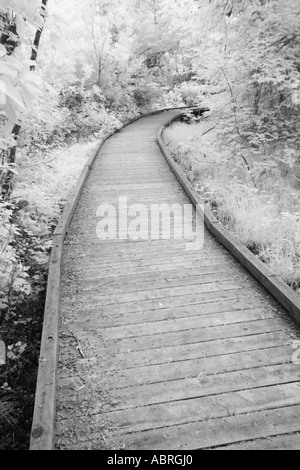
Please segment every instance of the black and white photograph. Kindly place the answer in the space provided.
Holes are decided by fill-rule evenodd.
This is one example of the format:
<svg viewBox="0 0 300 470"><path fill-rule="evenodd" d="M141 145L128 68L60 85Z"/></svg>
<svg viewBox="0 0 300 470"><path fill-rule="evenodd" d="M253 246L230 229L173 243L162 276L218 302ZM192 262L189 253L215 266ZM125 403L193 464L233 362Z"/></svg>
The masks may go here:
<svg viewBox="0 0 300 470"><path fill-rule="evenodd" d="M98 464L105 467L153 468L161 466L202 468L204 451L300 450L300 0L0 0L0 451L97 451Z"/></svg>

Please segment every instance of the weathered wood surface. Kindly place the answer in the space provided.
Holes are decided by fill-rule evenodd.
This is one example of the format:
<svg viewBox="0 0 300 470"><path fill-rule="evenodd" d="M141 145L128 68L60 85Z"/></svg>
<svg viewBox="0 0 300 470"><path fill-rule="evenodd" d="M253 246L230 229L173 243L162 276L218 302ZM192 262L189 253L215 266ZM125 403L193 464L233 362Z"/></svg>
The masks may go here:
<svg viewBox="0 0 300 470"><path fill-rule="evenodd" d="M285 311L257 281L206 231L203 249L186 251L186 240L98 240L96 232L98 206L102 203L118 204L118 196L128 196L128 204L188 204L188 199L171 171L156 143L157 129L174 111L144 118L127 127L106 142L92 168L65 240L60 305L61 315L57 397L56 448L65 449L195 449L218 448L257 449L300 448L300 365L292 361L293 343L300 335Z"/></svg>

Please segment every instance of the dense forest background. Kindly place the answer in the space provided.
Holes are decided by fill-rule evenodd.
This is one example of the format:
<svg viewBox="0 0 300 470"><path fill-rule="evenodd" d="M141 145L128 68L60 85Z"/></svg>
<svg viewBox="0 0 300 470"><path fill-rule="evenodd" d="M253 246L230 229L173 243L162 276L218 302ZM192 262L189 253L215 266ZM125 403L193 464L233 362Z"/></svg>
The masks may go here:
<svg viewBox="0 0 300 470"><path fill-rule="evenodd" d="M300 277L299 256L300 231L298 206L300 173L299 135L300 85L300 2L294 0L128 0L0 0L0 310L0 337L8 347L7 364L0 367L0 448L20 448L28 446L43 306L52 233L82 161L101 137L111 130L120 127L123 121L144 111L176 106L208 106L212 118L205 132L215 140L209 143L225 162L231 161L230 177L249 200L262 189L268 196L270 213L277 203L277 212L296 236L285 247L299 261L295 275L295 261L288 258L287 267L293 271L290 285L298 287ZM289 210L266 192L266 183L278 192L277 179L292 168L290 187L284 197ZM244 180L239 179L239 167L247 170ZM209 190L218 193L211 182ZM259 230L267 231L262 223Z"/></svg>

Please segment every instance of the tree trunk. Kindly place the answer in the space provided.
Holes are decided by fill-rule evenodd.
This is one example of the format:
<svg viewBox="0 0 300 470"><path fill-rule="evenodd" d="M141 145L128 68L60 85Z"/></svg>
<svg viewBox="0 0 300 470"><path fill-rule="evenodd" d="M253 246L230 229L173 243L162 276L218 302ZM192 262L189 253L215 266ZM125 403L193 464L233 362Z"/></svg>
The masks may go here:
<svg viewBox="0 0 300 470"><path fill-rule="evenodd" d="M30 57L31 60L36 62L37 58L38 49L40 42L41 37L43 30L43 28L42 28L38 30L37 29L35 36L33 45L32 49L31 58ZM46 8L48 0L42 0L42 11L41 15L45 22L45 16ZM30 70L33 71L35 70L35 64L33 64L30 66Z"/></svg>
<svg viewBox="0 0 300 470"><path fill-rule="evenodd" d="M12 55L14 51L18 45L18 38L15 19L13 13L0 14L3 29L0 40L0 42L6 49L8 55ZM1 175L1 194L5 200L9 199L10 194L12 189L11 186L12 173L8 171L8 172ZM5 163L11 164L15 163L16 153L16 147L14 146L10 148L1 152L2 162ZM20 129L19 125L15 124L13 129L12 134L16 141Z"/></svg>
<svg viewBox="0 0 300 470"><path fill-rule="evenodd" d="M3 32L0 39L0 43L5 46L8 55L12 54L18 45L18 39L14 40L11 37L10 33L12 33L18 38L15 20L14 16L5 15L1 15L1 19L4 25ZM1 194L4 200L8 200L12 191L12 180L13 174L9 171L4 175L2 177ZM41 29L37 30L35 36L31 54L31 60L36 62L38 49L43 29L42 27ZM8 164L14 164L16 160L16 145L3 152L2 159ZM21 127L19 124L15 124L12 131L12 135L16 142L17 142ZM41 15L45 21L45 13L48 0L42 0L42 10ZM30 68L31 72L35 70L35 64L31 64Z"/></svg>

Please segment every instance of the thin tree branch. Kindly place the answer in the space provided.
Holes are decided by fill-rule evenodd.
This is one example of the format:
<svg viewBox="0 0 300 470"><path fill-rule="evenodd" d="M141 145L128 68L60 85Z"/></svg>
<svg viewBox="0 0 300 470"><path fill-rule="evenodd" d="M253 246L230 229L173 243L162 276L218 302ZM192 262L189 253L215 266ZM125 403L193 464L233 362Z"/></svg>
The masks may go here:
<svg viewBox="0 0 300 470"><path fill-rule="evenodd" d="M36 62L37 59L38 49L40 42L41 36L43 31L43 27L36 31L32 49L31 56L30 60ZM42 0L41 13L41 15L45 23L45 18L46 8L48 0ZM34 71L36 66L37 65L33 64L29 67L31 71Z"/></svg>

